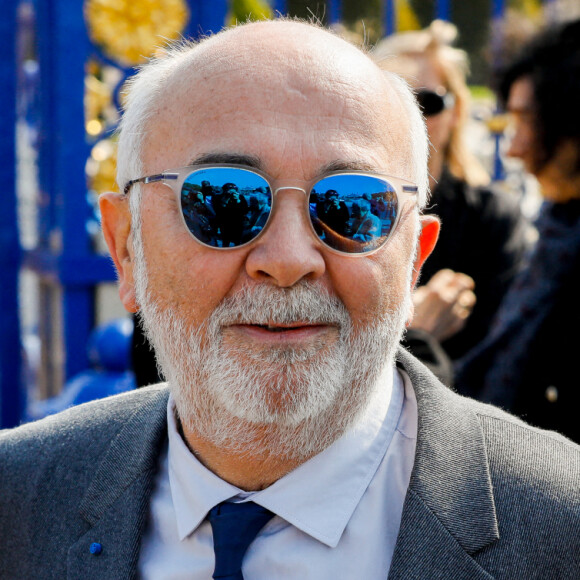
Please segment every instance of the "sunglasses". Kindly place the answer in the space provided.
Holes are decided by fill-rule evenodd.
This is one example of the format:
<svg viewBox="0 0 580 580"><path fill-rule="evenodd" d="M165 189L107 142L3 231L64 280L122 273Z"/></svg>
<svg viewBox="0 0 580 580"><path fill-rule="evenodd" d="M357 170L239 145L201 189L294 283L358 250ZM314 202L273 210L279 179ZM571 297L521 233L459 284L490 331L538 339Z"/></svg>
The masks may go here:
<svg viewBox="0 0 580 580"><path fill-rule="evenodd" d="M447 108L451 108L455 103L455 98L453 94L448 92L428 90L424 89L416 92L416 99L425 117L428 117L437 115Z"/></svg>
<svg viewBox="0 0 580 580"><path fill-rule="evenodd" d="M161 182L173 190L177 198L184 224L193 237L203 245L222 250L240 248L256 240L267 228L271 220L277 194L283 190L299 190L303 192L312 230L321 242L335 252L349 255L366 254L377 250L385 244L396 227L406 200L417 193L418 187L400 178L354 171L330 173L312 181L279 182L258 170L244 166L230 164L190 166L128 181L124 188L124 194L128 193L133 184Z"/></svg>

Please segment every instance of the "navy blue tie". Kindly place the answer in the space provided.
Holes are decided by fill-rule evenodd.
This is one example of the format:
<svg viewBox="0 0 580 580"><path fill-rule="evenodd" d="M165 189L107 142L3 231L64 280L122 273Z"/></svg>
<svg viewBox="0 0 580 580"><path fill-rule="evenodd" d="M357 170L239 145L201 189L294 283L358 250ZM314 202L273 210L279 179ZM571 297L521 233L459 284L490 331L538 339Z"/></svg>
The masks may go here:
<svg viewBox="0 0 580 580"><path fill-rule="evenodd" d="M212 528L216 563L213 578L221 580L243 580L241 568L244 556L248 548L259 532L273 516L272 512L252 502L237 503L223 502L211 509L207 516Z"/></svg>

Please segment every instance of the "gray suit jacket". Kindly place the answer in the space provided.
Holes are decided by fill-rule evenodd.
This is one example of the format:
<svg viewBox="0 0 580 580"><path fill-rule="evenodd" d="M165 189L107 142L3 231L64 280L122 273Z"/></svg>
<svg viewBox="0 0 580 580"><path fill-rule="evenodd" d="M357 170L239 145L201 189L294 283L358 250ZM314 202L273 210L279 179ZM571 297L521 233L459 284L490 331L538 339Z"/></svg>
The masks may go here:
<svg viewBox="0 0 580 580"><path fill-rule="evenodd" d="M434 376L404 350L398 359L411 378L418 400L419 426L415 464L405 502L400 531L388 579L393 580L580 579L580 448L557 434L532 428L495 408L460 397L438 383ZM118 580L136 577L141 539L147 523L149 502L160 451L166 440L166 415L167 389L160 385L77 407L50 418L0 434L0 579ZM96 541L104 547L99 555L92 555L89 548Z"/></svg>

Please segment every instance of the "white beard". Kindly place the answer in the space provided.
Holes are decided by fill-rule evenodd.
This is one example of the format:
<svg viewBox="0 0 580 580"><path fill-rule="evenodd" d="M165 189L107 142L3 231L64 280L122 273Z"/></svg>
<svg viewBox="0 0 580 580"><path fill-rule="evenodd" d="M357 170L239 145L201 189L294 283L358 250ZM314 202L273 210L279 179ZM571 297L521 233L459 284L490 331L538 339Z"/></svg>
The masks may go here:
<svg viewBox="0 0 580 580"><path fill-rule="evenodd" d="M266 284L246 287L231 297L225 298L201 327L190 329L184 323L189 313L166 308L147 286L147 273L139 228L134 231L136 293L146 334L154 347L161 371L167 379L183 426L225 451L244 456L273 456L297 460L303 460L322 451L342 435L365 411L376 393L380 376L386 366L392 365L409 310L410 290L396 311L387 313L364 328L355 331L348 313L342 302L316 283L304 282L290 288L281 288ZM336 339L315 341L307 346L258 347L249 342L244 344L227 329L230 324L283 324L297 321L331 325L337 329Z"/></svg>

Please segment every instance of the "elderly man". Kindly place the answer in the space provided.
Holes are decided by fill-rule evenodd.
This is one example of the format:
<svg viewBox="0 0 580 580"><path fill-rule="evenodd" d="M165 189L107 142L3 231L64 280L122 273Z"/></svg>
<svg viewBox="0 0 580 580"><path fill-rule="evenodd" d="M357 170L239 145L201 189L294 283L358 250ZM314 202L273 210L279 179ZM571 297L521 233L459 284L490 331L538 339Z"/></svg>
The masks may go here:
<svg viewBox="0 0 580 580"><path fill-rule="evenodd" d="M86 405L2 435L0 442L0 574L2 578L163 579L270 579L447 578L459 579L578 578L580 449L561 436L536 430L494 408L456 396L397 345L411 311L410 291L438 233L437 219L419 214L426 197L426 137L420 115L405 84L379 70L362 52L320 28L298 22L280 21L239 26L192 46L180 47L142 70L132 84L119 140L119 182L122 194L106 194L101 201L104 232L119 274L120 297L129 311L140 310L168 383ZM236 247L201 240L188 230L180 208L185 184L197 187L204 179L216 186L235 182L241 192L264 188L272 198L271 215L262 230ZM397 214L378 234L362 241L335 231L318 216L309 192L335 190L342 199L392 190Z"/></svg>

